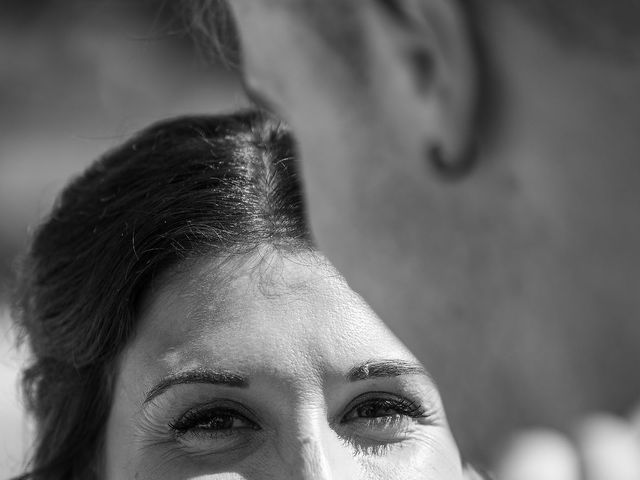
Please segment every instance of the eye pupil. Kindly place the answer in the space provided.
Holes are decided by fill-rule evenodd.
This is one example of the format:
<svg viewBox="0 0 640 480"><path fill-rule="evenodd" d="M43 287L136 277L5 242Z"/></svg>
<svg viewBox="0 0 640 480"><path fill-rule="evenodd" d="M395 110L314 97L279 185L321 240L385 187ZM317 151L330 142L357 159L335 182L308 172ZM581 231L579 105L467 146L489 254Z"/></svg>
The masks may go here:
<svg viewBox="0 0 640 480"><path fill-rule="evenodd" d="M372 406L368 405L370 406L365 406L359 407L357 412L358 416L367 418L372 417L375 412L376 408Z"/></svg>
<svg viewBox="0 0 640 480"><path fill-rule="evenodd" d="M207 422L202 426L208 429L215 430L219 430L232 429L234 420L233 417L226 415L218 415L213 417Z"/></svg>

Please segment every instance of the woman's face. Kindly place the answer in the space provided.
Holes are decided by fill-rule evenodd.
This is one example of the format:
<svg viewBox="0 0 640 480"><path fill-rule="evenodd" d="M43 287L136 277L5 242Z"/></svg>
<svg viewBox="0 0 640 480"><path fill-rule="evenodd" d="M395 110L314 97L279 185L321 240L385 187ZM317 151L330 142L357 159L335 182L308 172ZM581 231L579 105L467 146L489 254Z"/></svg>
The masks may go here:
<svg viewBox="0 0 640 480"><path fill-rule="evenodd" d="M204 258L166 276L143 302L137 333L122 355L107 429L104 462L107 479L411 479L450 480L462 477L458 451L448 428L436 386L415 359L324 259L312 254L288 255L265 251L261 259L221 262Z"/></svg>

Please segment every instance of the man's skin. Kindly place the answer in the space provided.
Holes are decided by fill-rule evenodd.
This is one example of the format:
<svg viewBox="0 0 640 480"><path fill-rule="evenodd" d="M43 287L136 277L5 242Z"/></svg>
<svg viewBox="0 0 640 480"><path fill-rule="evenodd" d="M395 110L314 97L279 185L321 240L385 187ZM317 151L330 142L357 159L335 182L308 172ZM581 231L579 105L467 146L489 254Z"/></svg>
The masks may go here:
<svg viewBox="0 0 640 480"><path fill-rule="evenodd" d="M229 4L241 38L243 72L249 88L264 98L291 124L299 142L311 226L320 248L438 379L453 427L464 451L486 460L508 432L534 425L569 429L578 418L600 409L621 414L640 398L640 382L636 367L640 362L640 158L640 68L638 39L592 46L563 40L509 2L486 1L473 21L457 3L443 0L408 0L404 2L325 0L233 0ZM428 151L440 149L444 163L460 160L473 145L476 167L460 180L439 173ZM606 55L615 45L624 45L624 55Z"/></svg>

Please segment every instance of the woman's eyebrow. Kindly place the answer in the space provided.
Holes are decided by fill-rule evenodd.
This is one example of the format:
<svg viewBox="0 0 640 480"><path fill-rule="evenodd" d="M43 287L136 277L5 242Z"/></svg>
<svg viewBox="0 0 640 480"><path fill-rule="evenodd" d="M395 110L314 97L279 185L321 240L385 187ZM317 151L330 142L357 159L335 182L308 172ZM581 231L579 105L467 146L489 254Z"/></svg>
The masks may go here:
<svg viewBox="0 0 640 480"><path fill-rule="evenodd" d="M432 381L431 377L425 369L420 363L403 360L390 359L388 360L371 360L354 367L347 373L346 377L349 382L365 380L373 378L388 377L394 377L404 375L421 375L427 377Z"/></svg>
<svg viewBox="0 0 640 480"><path fill-rule="evenodd" d="M195 384L199 383L230 386L232 387L245 388L249 386L249 382L247 378L238 374L224 370L204 369L194 369L170 375L164 378L153 387L145 396L144 404L149 402L159 395L163 393L172 386L183 384Z"/></svg>

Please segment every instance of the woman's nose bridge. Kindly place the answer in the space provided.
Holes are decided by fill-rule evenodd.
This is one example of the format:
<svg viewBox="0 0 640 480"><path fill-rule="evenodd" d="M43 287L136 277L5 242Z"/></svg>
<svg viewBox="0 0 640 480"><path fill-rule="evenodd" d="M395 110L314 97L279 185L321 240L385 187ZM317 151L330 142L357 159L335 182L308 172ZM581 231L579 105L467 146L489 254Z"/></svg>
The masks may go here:
<svg viewBox="0 0 640 480"><path fill-rule="evenodd" d="M282 458L287 458L294 478L304 480L357 480L359 476L358 464L350 449L335 433L328 425L318 425L311 427L305 428L304 432L299 433L291 451L283 453Z"/></svg>
<svg viewBox="0 0 640 480"><path fill-rule="evenodd" d="M300 439L300 454L298 458L299 464L295 470L299 470L297 473L301 475L300 479L314 479L333 480L334 477L331 466L331 460L328 456L326 451L326 445L317 438L313 436L307 436Z"/></svg>

